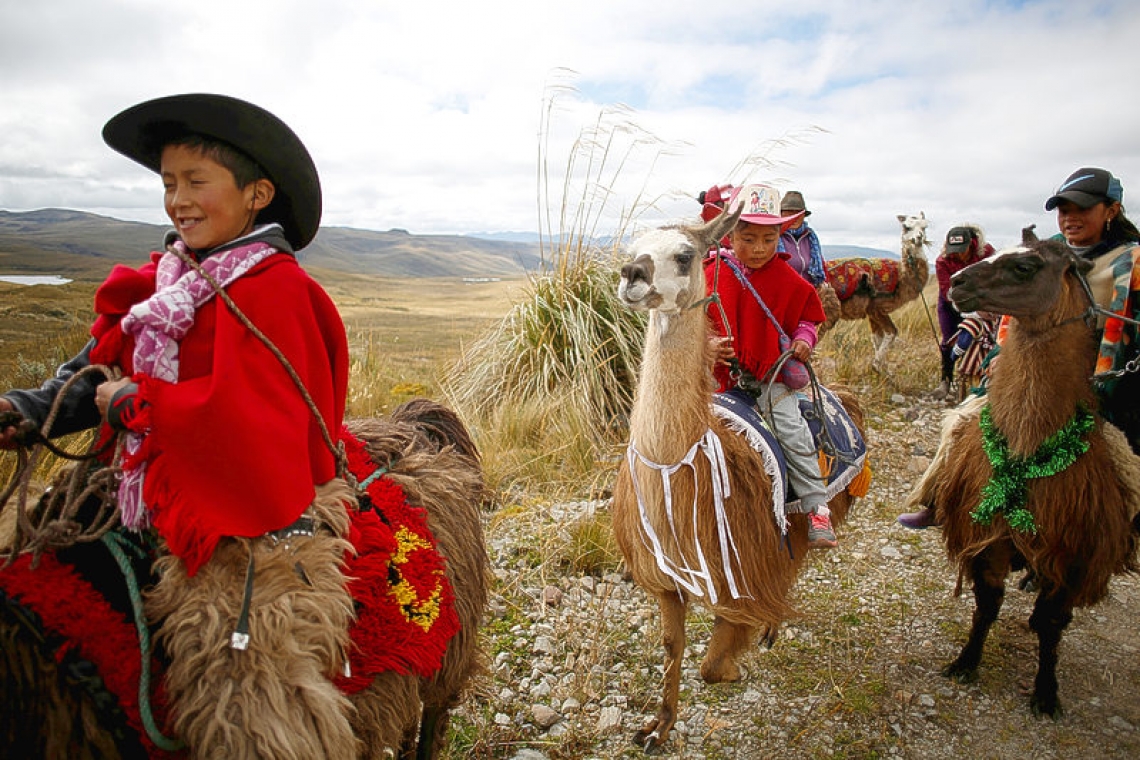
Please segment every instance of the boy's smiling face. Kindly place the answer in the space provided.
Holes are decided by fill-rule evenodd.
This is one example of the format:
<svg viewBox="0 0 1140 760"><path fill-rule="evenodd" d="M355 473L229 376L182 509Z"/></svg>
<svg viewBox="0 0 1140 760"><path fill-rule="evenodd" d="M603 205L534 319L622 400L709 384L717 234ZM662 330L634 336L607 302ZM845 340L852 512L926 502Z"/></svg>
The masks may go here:
<svg viewBox="0 0 1140 760"><path fill-rule="evenodd" d="M734 253L744 265L752 269L759 269L770 261L776 254L780 236L780 225L759 225L746 222L740 222L732 233L732 245Z"/></svg>
<svg viewBox="0 0 1140 760"><path fill-rule="evenodd" d="M165 211L185 244L193 250L206 251L233 240L251 231L258 212L272 200L274 186L267 180L257 180L240 189L231 171L195 147L173 144L162 149L161 174L165 191L164 200Z"/></svg>

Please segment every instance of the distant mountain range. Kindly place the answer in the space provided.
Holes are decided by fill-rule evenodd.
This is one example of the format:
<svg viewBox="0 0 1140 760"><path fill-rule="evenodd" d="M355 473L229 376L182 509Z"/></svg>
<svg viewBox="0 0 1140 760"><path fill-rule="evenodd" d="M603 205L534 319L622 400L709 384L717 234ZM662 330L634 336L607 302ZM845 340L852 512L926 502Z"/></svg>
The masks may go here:
<svg viewBox="0 0 1140 760"><path fill-rule="evenodd" d="M540 268L539 237L531 233L483 233L476 235L413 235L399 228L383 232L344 227L321 227L314 241L298 255L305 266L361 274L398 277L496 277L520 275ZM115 262L136 265L146 261L150 252L160 245L167 226L125 221L75 210L45 209L28 212L0 211L0 274L52 274L75 278L103 278ZM862 257L898 257L897 253L855 246L823 246L825 258Z"/></svg>

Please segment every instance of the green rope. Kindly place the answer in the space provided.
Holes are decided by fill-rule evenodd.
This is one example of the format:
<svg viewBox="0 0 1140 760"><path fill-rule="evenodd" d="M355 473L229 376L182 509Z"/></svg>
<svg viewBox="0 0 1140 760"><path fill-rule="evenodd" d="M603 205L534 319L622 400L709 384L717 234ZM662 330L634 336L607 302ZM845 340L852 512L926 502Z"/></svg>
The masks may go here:
<svg viewBox="0 0 1140 760"><path fill-rule="evenodd" d="M1090 445L1084 436L1094 427L1095 419L1092 413L1083 406L1079 406L1067 424L1047 438L1031 456L1023 458L1010 455L1007 438L993 425L991 408L988 404L981 409L980 422L983 437L982 445L993 469L992 477L982 490L982 499L971 515L975 522L988 526L996 514L1001 513L1013 529L1036 534L1036 526L1033 515L1026 507L1028 480L1058 474L1073 464L1079 456L1088 451Z"/></svg>
<svg viewBox="0 0 1140 760"><path fill-rule="evenodd" d="M388 472L388 467L378 467L375 471L364 480L357 485L358 490L363 491L373 482Z"/></svg>
<svg viewBox="0 0 1140 760"><path fill-rule="evenodd" d="M185 745L181 740L171 739L162 734L155 722L150 702L150 662L151 648L149 632L143 613L141 595L130 561L123 550L123 546L129 546L137 551L138 549L117 532L112 531L104 534L100 539L118 564L127 585L139 639L141 656L141 667L138 694L140 716L147 734L154 745L163 750L172 752L182 749Z"/></svg>

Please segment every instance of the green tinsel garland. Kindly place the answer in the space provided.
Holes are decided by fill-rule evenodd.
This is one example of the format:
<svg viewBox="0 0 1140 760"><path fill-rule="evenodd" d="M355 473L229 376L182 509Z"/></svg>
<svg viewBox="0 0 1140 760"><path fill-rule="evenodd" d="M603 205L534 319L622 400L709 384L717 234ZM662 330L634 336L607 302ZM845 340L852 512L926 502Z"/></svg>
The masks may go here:
<svg viewBox="0 0 1140 760"><path fill-rule="evenodd" d="M981 411L980 424L983 436L982 446L993 468L992 477L983 489L981 502L970 514L978 524L989 525L996 513L1002 513L1011 527L1018 530L1035 533L1036 527L1032 513L1026 509L1027 481L1031 478L1047 477L1062 472L1090 447L1084 437L1094 426L1094 415L1081 405L1066 425L1044 441L1034 454L1026 458L1010 456L1006 437L993 426L991 407L987 404Z"/></svg>

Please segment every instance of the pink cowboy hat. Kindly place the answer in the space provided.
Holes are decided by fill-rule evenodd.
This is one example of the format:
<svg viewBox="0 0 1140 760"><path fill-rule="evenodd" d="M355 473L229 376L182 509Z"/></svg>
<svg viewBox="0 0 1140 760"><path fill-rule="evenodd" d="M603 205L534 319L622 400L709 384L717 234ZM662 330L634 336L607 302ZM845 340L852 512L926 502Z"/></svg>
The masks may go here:
<svg viewBox="0 0 1140 760"><path fill-rule="evenodd" d="M781 231L794 227L804 217L804 210L781 216L781 196L776 188L762 184L747 184L735 189L732 194L726 207L730 212L735 210L742 202L744 207L740 221L758 225L771 226L780 226Z"/></svg>

